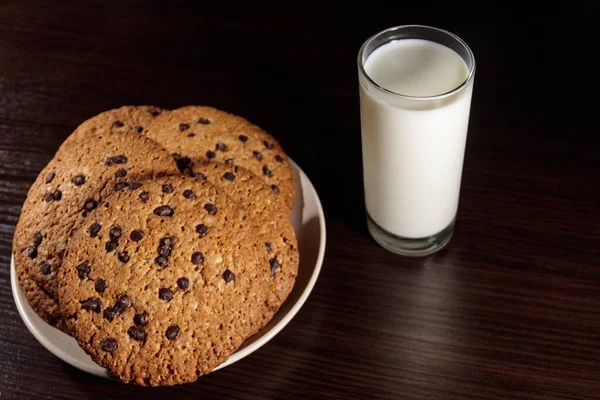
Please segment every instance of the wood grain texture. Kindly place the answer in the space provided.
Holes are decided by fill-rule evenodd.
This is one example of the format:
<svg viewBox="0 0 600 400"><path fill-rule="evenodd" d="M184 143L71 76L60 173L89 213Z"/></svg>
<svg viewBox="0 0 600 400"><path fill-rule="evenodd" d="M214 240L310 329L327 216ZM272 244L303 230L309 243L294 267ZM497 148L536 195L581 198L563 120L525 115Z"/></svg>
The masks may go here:
<svg viewBox="0 0 600 400"><path fill-rule="evenodd" d="M36 399L225 398L236 399L295 398L388 399L600 399L600 136L597 132L597 101L584 101L582 95L598 96L597 67L587 59L599 36L597 23L598 7L591 1L568 5L550 1L530 12L517 2L488 3L466 8L449 3L413 5L369 2L369 9L351 6L333 7L320 2L266 7L253 2L241 4L197 2L194 7L179 1L57 1L12 0L0 2L0 321L0 399ZM153 104L168 108L191 104L206 104L240 114L271 132L312 179L324 205L328 229L328 246L321 277L303 309L275 339L242 361L181 387L148 389L98 379L67 366L38 344L20 319L10 292L9 269L12 235L27 189L64 139L83 120L101 111L126 104ZM472 48L478 62L456 235L444 251L423 259L408 259L392 255L376 245L366 232L362 188L356 57L361 41L380 29L409 22L433 25L458 33Z"/></svg>

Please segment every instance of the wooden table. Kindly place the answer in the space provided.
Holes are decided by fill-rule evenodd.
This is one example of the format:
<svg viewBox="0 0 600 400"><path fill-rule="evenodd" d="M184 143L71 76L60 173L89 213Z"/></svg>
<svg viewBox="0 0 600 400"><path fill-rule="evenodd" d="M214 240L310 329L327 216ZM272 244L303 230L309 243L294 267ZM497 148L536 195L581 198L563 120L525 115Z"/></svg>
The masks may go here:
<svg viewBox="0 0 600 400"><path fill-rule="evenodd" d="M15 0L0 3L0 359L0 399L65 399L198 398L259 399L272 398L579 399L600 398L600 175L597 66L587 58L598 50L597 8L590 1L555 8L548 3L531 12L519 4L482 2L480 6L425 2L419 7L396 3L395 9L369 2L371 8L302 3L267 7L251 2L242 7L225 2L200 2L193 8L181 2L91 1L56 2ZM28 331L17 313L10 290L9 269L12 235L28 188L67 135L82 121L100 111L126 104L153 104L169 108L190 104L212 105L244 116L273 133L313 181L324 205L328 231L323 271L311 296L294 320L272 341L242 361L181 387L148 389L100 379L74 369L45 350ZM362 186L356 57L361 42L379 29L405 23L421 23L449 29L470 44L478 62L456 235L445 250L428 258L412 259L392 255L376 245L366 231Z"/></svg>

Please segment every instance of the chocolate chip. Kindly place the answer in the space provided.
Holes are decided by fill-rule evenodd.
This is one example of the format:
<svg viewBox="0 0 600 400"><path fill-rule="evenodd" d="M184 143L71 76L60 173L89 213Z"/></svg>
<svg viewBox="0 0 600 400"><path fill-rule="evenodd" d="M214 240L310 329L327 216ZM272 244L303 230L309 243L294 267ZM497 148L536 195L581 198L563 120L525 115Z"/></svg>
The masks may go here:
<svg viewBox="0 0 600 400"><path fill-rule="evenodd" d="M122 232L120 227L115 225L116 226L112 226L109 231L109 239L112 241L116 240L121 236Z"/></svg>
<svg viewBox="0 0 600 400"><path fill-rule="evenodd" d="M179 124L179 127L180 131L184 131L190 128L190 125L186 123L183 123Z"/></svg>
<svg viewBox="0 0 600 400"><path fill-rule="evenodd" d="M171 237L167 237L160 238L159 245L159 250L160 254L168 257L170 255L170 251L173 247L174 245L174 239ZM166 253L161 252L161 249L168 249L168 252Z"/></svg>
<svg viewBox="0 0 600 400"><path fill-rule="evenodd" d="M127 163L128 160L126 156L122 154L112 157L108 157L105 162L105 166L109 167L116 164L123 164Z"/></svg>
<svg viewBox="0 0 600 400"><path fill-rule="evenodd" d="M207 179L207 177L201 172L195 172L192 176L203 181L206 181Z"/></svg>
<svg viewBox="0 0 600 400"><path fill-rule="evenodd" d="M221 142L218 142L215 147L215 150L218 151L226 152L228 150L228 146L225 144Z"/></svg>
<svg viewBox="0 0 600 400"><path fill-rule="evenodd" d="M45 276L50 274L51 272L51 264L48 262L46 261L42 263L40 268L42 275L44 275Z"/></svg>
<svg viewBox="0 0 600 400"><path fill-rule="evenodd" d="M105 291L106 287L106 281L100 278L95 281L94 286L95 290L99 293L103 293Z"/></svg>
<svg viewBox="0 0 600 400"><path fill-rule="evenodd" d="M27 250L27 254L29 258L33 259L37 257L38 253L37 247L28 247Z"/></svg>
<svg viewBox="0 0 600 400"><path fill-rule="evenodd" d="M283 163L284 161L283 157L279 155L275 155L274 159L279 163Z"/></svg>
<svg viewBox="0 0 600 400"><path fill-rule="evenodd" d="M203 263L204 259L204 257L202 253L200 252L194 252L191 257L191 262L195 265L200 265Z"/></svg>
<svg viewBox="0 0 600 400"><path fill-rule="evenodd" d="M92 311L98 313L100 312L101 308L101 300L98 298L90 298L80 302L82 309L88 311Z"/></svg>
<svg viewBox="0 0 600 400"><path fill-rule="evenodd" d="M183 192L183 196L187 199L195 199L196 197L195 193L191 190L188 189Z"/></svg>
<svg viewBox="0 0 600 400"><path fill-rule="evenodd" d="M140 134L142 133L144 129L143 126L136 126L132 129L137 133Z"/></svg>
<svg viewBox="0 0 600 400"><path fill-rule="evenodd" d="M206 152L206 156L208 159L212 159L216 157L216 153L212 151L210 151L210 150Z"/></svg>
<svg viewBox="0 0 600 400"><path fill-rule="evenodd" d="M146 202L149 200L149 192L145 191L144 191L139 194L139 196L140 200L145 203Z"/></svg>
<svg viewBox="0 0 600 400"><path fill-rule="evenodd" d="M173 296L173 293L171 289L167 288L160 288L159 291L158 295L159 299L163 300L168 302L168 301L172 300Z"/></svg>
<svg viewBox="0 0 600 400"><path fill-rule="evenodd" d="M168 261L168 257L170 256L171 250L170 248L166 247L159 247L158 250L159 256L156 260L159 265L163 267L167 265Z"/></svg>
<svg viewBox="0 0 600 400"><path fill-rule="evenodd" d="M130 298L126 295L120 295L118 298L116 303L114 307L116 313L119 314L123 313L125 310L131 306L131 302Z"/></svg>
<svg viewBox="0 0 600 400"><path fill-rule="evenodd" d="M169 206L160 206L154 209L154 214L156 214L158 216L169 216L169 217L174 215L174 209Z"/></svg>
<svg viewBox="0 0 600 400"><path fill-rule="evenodd" d="M149 114L154 117L158 116L158 114L159 116L161 112L156 110L152 110L148 112L150 113Z"/></svg>
<svg viewBox="0 0 600 400"><path fill-rule="evenodd" d="M186 277L182 277L177 280L177 286L182 290L187 290L189 287L189 279Z"/></svg>
<svg viewBox="0 0 600 400"><path fill-rule="evenodd" d="M127 175L127 171L124 169L120 169L116 171L114 175L117 178L121 178L126 176Z"/></svg>
<svg viewBox="0 0 600 400"><path fill-rule="evenodd" d="M142 312L144 313L135 314L134 319L133 319L135 324L139 326L143 326L147 325L147 314L146 312Z"/></svg>
<svg viewBox="0 0 600 400"><path fill-rule="evenodd" d="M118 182L115 186L115 191L120 191L124 189L124 188L128 186L128 183L126 182Z"/></svg>
<svg viewBox="0 0 600 400"><path fill-rule="evenodd" d="M122 154L112 157L108 157L105 162L105 166L109 167L116 164L123 164L127 163L128 160L126 156Z"/></svg>
<svg viewBox="0 0 600 400"><path fill-rule="evenodd" d="M178 325L173 325L169 327L168 327L166 331L166 338L170 340L175 340L178 336L180 332L180 329Z"/></svg>
<svg viewBox="0 0 600 400"><path fill-rule="evenodd" d="M226 172L223 176L223 178L229 181L233 181L235 179L235 175L234 174L230 172Z"/></svg>
<svg viewBox="0 0 600 400"><path fill-rule="evenodd" d="M164 256L159 256L155 259L155 263L159 265L159 266L164 268L165 267L168 265L168 258Z"/></svg>
<svg viewBox="0 0 600 400"><path fill-rule="evenodd" d="M42 241L42 235L39 231L34 234L33 241L33 246L28 247L27 249L27 253L28 257L33 259L37 257L38 253L38 248Z"/></svg>
<svg viewBox="0 0 600 400"><path fill-rule="evenodd" d="M195 133L190 133L186 136L189 137L191 138L196 136Z"/></svg>
<svg viewBox="0 0 600 400"><path fill-rule="evenodd" d="M211 215L215 215L217 211L217 209L215 205L211 203L207 203L204 205L204 209Z"/></svg>
<svg viewBox="0 0 600 400"><path fill-rule="evenodd" d="M272 249L272 244L269 242L265 242L265 244L266 250L268 254L271 253Z"/></svg>
<svg viewBox="0 0 600 400"><path fill-rule="evenodd" d="M226 269L223 274L222 276L226 283L229 283L234 280L235 276L233 272L231 270L227 269Z"/></svg>
<svg viewBox="0 0 600 400"><path fill-rule="evenodd" d="M42 232L36 232L33 237L33 246L36 247L40 247L38 246L42 243L43 237L41 233Z"/></svg>
<svg viewBox="0 0 600 400"><path fill-rule="evenodd" d="M54 202L55 201L60 201L62 197L62 192L60 190L56 190L53 195Z"/></svg>
<svg viewBox="0 0 600 400"><path fill-rule="evenodd" d="M137 242L141 240L144 236L144 234L142 230L135 230L131 232L130 237L131 240Z"/></svg>
<svg viewBox="0 0 600 400"><path fill-rule="evenodd" d="M91 268L89 264L85 262L79 264L76 268L78 272L78 276L80 280L82 280L86 279L91 271Z"/></svg>
<svg viewBox="0 0 600 400"><path fill-rule="evenodd" d="M206 125L210 123L211 121L209 119L202 117L200 119L199 117L198 123L201 124Z"/></svg>
<svg viewBox="0 0 600 400"><path fill-rule="evenodd" d="M120 121L115 121L117 122L114 122L112 127L115 128L120 128L124 126L124 123Z"/></svg>
<svg viewBox="0 0 600 400"><path fill-rule="evenodd" d="M188 157L182 157L176 160L176 162L177 166L180 171L183 171L190 166L191 162L192 162L190 158Z"/></svg>
<svg viewBox="0 0 600 400"><path fill-rule="evenodd" d="M231 158L225 160L225 164L230 165L234 164L233 163L233 159Z"/></svg>
<svg viewBox="0 0 600 400"><path fill-rule="evenodd" d="M270 143L269 142L265 140L264 142L263 140L263 143L266 149L271 150L274 148L274 144Z"/></svg>
<svg viewBox="0 0 600 400"><path fill-rule="evenodd" d="M171 247L165 246L158 246L158 254L159 256L168 257L171 255Z"/></svg>
<svg viewBox="0 0 600 400"><path fill-rule="evenodd" d="M162 192L165 193L171 193L173 192L173 188L171 184L163 184L162 187Z"/></svg>
<svg viewBox="0 0 600 400"><path fill-rule="evenodd" d="M100 224L95 222L91 226L90 224L89 233L90 237L94 238L97 237L98 234L101 229L101 225Z"/></svg>
<svg viewBox="0 0 600 400"><path fill-rule="evenodd" d="M205 237L208 232L208 228L206 225L202 224L197 224L195 230L196 228L196 231L199 235L200 238Z"/></svg>
<svg viewBox="0 0 600 400"><path fill-rule="evenodd" d="M55 172L51 172L46 176L45 183L48 184L52 182L56 175Z"/></svg>
<svg viewBox="0 0 600 400"><path fill-rule="evenodd" d="M144 341L146 337L146 333L142 327L137 326L133 325L135 326L130 326L127 332L128 334L133 340L142 342Z"/></svg>
<svg viewBox="0 0 600 400"><path fill-rule="evenodd" d="M117 313L113 307L107 307L104 311L102 316L110 322L112 322L117 314Z"/></svg>
<svg viewBox="0 0 600 400"><path fill-rule="evenodd" d="M84 209L89 212L97 208L98 204L98 202L92 199L88 199L84 204Z"/></svg>
<svg viewBox="0 0 600 400"><path fill-rule="evenodd" d="M280 192L280 191L277 185L273 184L270 186L272 190L275 194L279 194Z"/></svg>
<svg viewBox="0 0 600 400"><path fill-rule="evenodd" d="M116 340L112 338L108 338L101 341L101 348L106 352L111 353L113 352L118 348L118 344Z"/></svg>
<svg viewBox="0 0 600 400"><path fill-rule="evenodd" d="M270 177L272 176L272 173L270 169L266 166L266 165L262 167L262 171L265 176Z"/></svg>
<svg viewBox="0 0 600 400"><path fill-rule="evenodd" d="M141 187L142 185L141 183L137 182L133 182L129 184L129 190L135 190Z"/></svg>
<svg viewBox="0 0 600 400"><path fill-rule="evenodd" d="M85 176L83 175L77 175L72 178L72 183L77 186L80 186L84 184L85 182Z"/></svg>
<svg viewBox="0 0 600 400"><path fill-rule="evenodd" d="M130 260L130 256L128 255L128 251L124 250L126 251L119 252L117 255L118 260L122 262L122 263L126 263Z"/></svg>
<svg viewBox="0 0 600 400"><path fill-rule="evenodd" d="M244 135L239 135L238 138L240 141L244 143L248 141L248 137Z"/></svg>
<svg viewBox="0 0 600 400"><path fill-rule="evenodd" d="M270 275L271 279L273 276L274 278L275 272L280 266L280 264L279 262L276 258L273 258L269 260L270 266Z"/></svg>
<svg viewBox="0 0 600 400"><path fill-rule="evenodd" d="M118 246L118 242L116 241L110 241L105 243L105 249L107 252L111 252L115 250Z"/></svg>
<svg viewBox="0 0 600 400"><path fill-rule="evenodd" d="M52 193L46 193L43 198L44 201L49 202L53 201L54 198Z"/></svg>
<svg viewBox="0 0 600 400"><path fill-rule="evenodd" d="M160 255L167 258L170 256L171 252L171 247L163 246L159 246L158 249L159 256Z"/></svg>
<svg viewBox="0 0 600 400"><path fill-rule="evenodd" d="M262 161L262 155L261 153L257 151L253 151L253 155L256 159L260 161L261 159Z"/></svg>

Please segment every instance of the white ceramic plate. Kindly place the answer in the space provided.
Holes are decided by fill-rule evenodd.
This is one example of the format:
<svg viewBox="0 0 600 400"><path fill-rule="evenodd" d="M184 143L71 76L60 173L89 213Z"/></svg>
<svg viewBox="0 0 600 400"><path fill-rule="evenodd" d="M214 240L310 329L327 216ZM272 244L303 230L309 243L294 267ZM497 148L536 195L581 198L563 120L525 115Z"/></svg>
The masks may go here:
<svg viewBox="0 0 600 400"><path fill-rule="evenodd" d="M313 288L318 277L324 257L326 240L326 230L324 214L319 198L311 182L301 169L292 161L295 170L296 186L296 203L293 210L291 219L298 241L300 256L300 262L298 275L294 288L288 298L280 308L274 317L260 332L245 341L241 347L226 361L214 370L223 368L247 356L265 344L284 328L297 313L303 305ZM94 375L109 378L106 370L98 365L81 349L73 338L43 321L31 308L19 287L12 259L11 262L11 283L14 300L20 315L29 330L42 345L56 356L74 367Z"/></svg>

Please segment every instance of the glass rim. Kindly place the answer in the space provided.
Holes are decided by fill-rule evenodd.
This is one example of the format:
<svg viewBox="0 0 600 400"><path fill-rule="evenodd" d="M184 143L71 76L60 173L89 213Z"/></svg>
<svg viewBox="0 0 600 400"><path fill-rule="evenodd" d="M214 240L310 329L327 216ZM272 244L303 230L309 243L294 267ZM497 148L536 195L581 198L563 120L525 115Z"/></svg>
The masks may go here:
<svg viewBox="0 0 600 400"><path fill-rule="evenodd" d="M425 25L411 24L413 25L401 25L387 28L376 33L369 37L361 46L358 54L357 61L360 74L372 85L385 93L403 98L408 100L425 101L432 101L444 99L461 91L470 84L474 77L476 68L476 64L474 55L472 51L465 41L458 36L446 30ZM408 28L422 28L438 32L448 36L457 41L460 45L464 47L469 57L472 61L472 65L469 67L469 73L463 82L453 89L447 92L430 96L413 96L400 93L387 89L375 82L367 73L364 68L363 57L366 46L372 42L376 38L388 32ZM399 41L404 39L395 39Z"/></svg>

